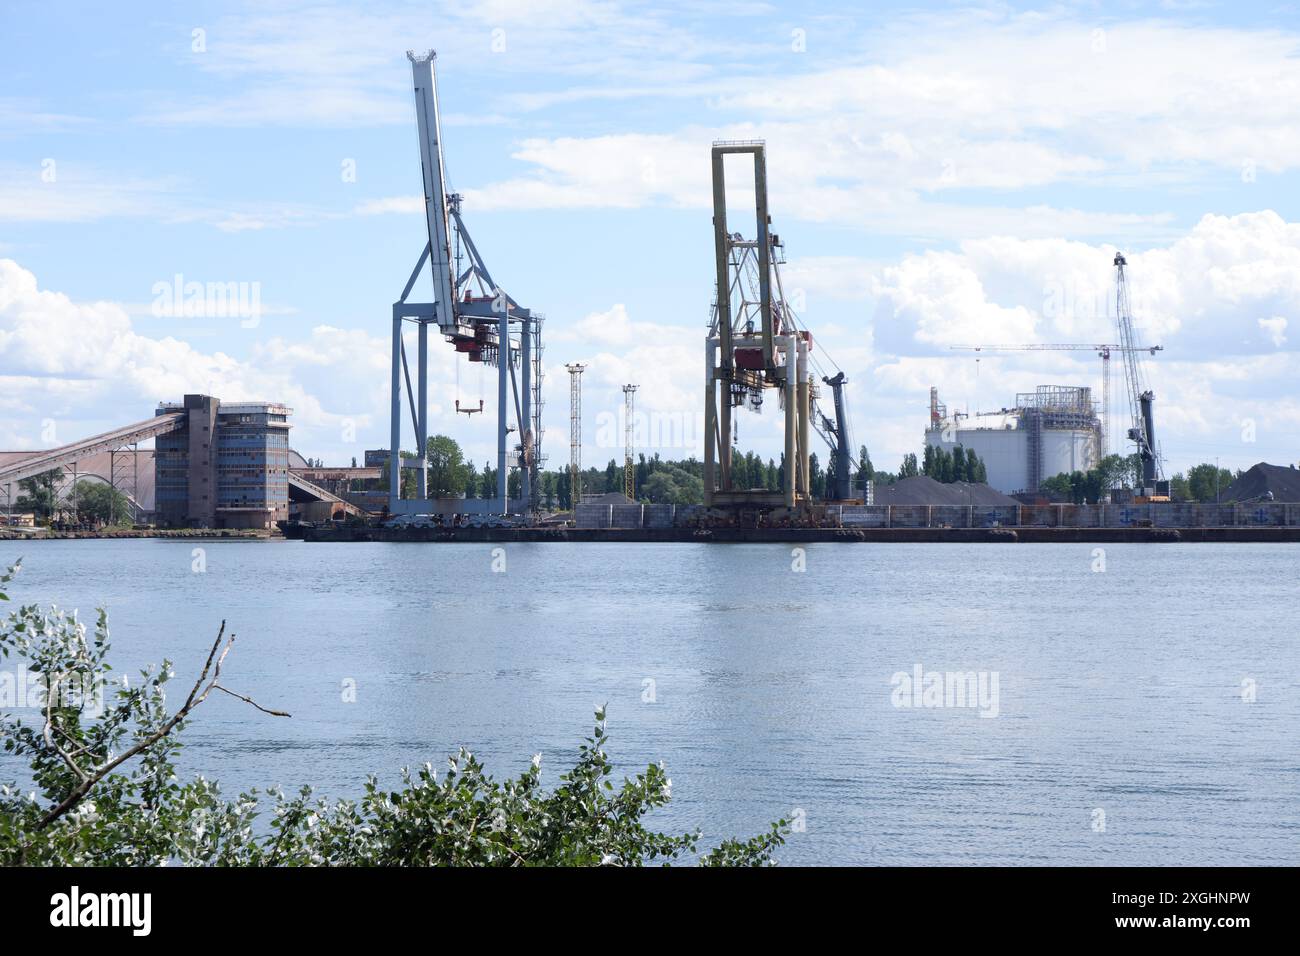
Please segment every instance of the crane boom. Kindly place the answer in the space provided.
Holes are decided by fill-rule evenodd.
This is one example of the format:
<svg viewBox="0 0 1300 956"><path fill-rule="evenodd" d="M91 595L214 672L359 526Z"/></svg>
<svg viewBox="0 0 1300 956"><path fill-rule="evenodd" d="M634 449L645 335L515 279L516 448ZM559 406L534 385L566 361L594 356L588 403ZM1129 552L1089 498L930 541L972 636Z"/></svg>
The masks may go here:
<svg viewBox="0 0 1300 956"><path fill-rule="evenodd" d="M457 310L450 244L450 229L439 113L434 66L436 51L431 50L419 57L412 50L406 53L411 62L419 137L431 267L434 285L436 318L440 328L445 331L455 329Z"/></svg>
<svg viewBox="0 0 1300 956"><path fill-rule="evenodd" d="M835 422L831 423L824 414L818 413L822 420L822 428L818 429L831 447L832 457L830 472L832 486L827 497L842 501L852 499L851 476L851 460L846 409L843 397L844 372L840 371L833 377L823 377L822 381L832 389L835 417Z"/></svg>
<svg viewBox="0 0 1300 956"><path fill-rule="evenodd" d="M1139 356L1143 349L1139 343L1132 316L1126 276L1126 260L1122 253L1116 252L1113 262L1117 272L1116 299L1117 322L1122 346L1132 422L1127 435L1136 445L1141 464L1141 497L1150 500L1160 498L1167 501L1167 492L1162 494L1162 473L1156 450L1155 427L1153 417L1154 394L1146 385Z"/></svg>

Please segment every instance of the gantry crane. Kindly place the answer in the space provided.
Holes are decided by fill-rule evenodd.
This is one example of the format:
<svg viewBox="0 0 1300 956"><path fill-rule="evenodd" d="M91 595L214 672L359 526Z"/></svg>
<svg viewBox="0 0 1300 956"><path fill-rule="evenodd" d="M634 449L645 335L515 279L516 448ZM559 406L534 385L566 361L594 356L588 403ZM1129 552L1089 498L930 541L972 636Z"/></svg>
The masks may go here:
<svg viewBox="0 0 1300 956"><path fill-rule="evenodd" d="M703 469L704 503L709 506L722 506L793 509L808 499L811 392L808 369L811 335L797 327L779 284L780 240L771 230L767 196L765 143L755 140L712 144L712 171L716 282L710 329L706 342L705 444ZM782 491L776 496L734 487L732 471L733 409L746 404L758 411L766 388L778 389L784 414L784 478ZM753 158L755 237L750 240L728 230L724 159L736 154Z"/></svg>
<svg viewBox="0 0 1300 956"><path fill-rule="evenodd" d="M964 345L952 346L953 349L981 352L1008 351L1039 351L1044 350L1067 351L1095 351L1102 359L1102 444L1105 454L1110 454L1111 420L1110 360L1112 353L1128 354L1133 349L1153 355L1163 350L1162 346L1126 346L1117 344L1049 343L1031 343L1014 345Z"/></svg>
<svg viewBox="0 0 1300 956"><path fill-rule="evenodd" d="M843 373L833 379L823 374L810 331L803 327L783 291L780 267L784 262L782 241L769 225L765 144L760 140L714 142L712 150L716 284L706 345L705 443L703 477L706 506L766 510L802 508L810 499L810 442L813 429L826 441L844 478L836 480L835 495L843 501L850 498L848 427L842 389ZM778 494L734 487L732 476L732 449L736 440L735 409L762 410L765 389L776 389L784 418L783 487ZM753 158L755 239L728 230L725 159L736 154ZM837 424L833 425L815 406L814 373L834 390Z"/></svg>
<svg viewBox="0 0 1300 956"><path fill-rule="evenodd" d="M540 378L542 316L522 307L495 282L461 218L461 195L447 191L434 64L436 54L431 50L420 57L410 51L421 159L428 239L400 297L392 307L391 427L389 511L393 514L427 509L428 367L428 331L431 324L460 355L497 367L497 495L502 514L510 510L507 494L509 466L520 467L522 502L533 502L541 453L540 407L536 385ZM417 502L401 500L401 390L405 382L417 449L412 461L417 470ZM403 335L405 321L413 321L418 327L417 384L413 391ZM413 303L407 300L426 262L430 264L435 302ZM507 441L512 430L520 438L509 457ZM460 408L457 400L457 411L473 414L482 409Z"/></svg>

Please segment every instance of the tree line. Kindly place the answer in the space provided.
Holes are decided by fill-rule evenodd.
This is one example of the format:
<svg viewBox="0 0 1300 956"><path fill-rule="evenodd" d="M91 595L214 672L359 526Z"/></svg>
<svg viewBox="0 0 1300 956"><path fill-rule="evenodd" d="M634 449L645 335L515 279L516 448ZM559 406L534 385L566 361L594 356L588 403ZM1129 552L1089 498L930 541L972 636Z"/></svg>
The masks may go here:
<svg viewBox="0 0 1300 956"><path fill-rule="evenodd" d="M959 444L950 451L927 445L921 460L909 452L897 473L875 470L867 446L861 444L856 461L851 463L855 494L868 482L891 484L901 479L923 475L943 483L988 481L985 463L974 451ZM428 496L491 499L497 496L497 470L487 461L479 468L466 458L456 440L439 434L428 439ZM636 499L642 503L698 504L703 502L703 462L694 456L673 460L641 453L635 464ZM776 492L784 488L785 456L763 458L754 452L732 448L732 476L734 485L740 489ZM582 494L624 493L624 461L612 457L604 467L586 467L581 474ZM547 509L571 509L569 470L564 468L539 471L541 503ZM833 460L824 467L816 452L809 457L809 484L813 498L825 498L833 475ZM516 498L520 493L518 469L511 469L508 479L509 495ZM414 496L415 474L403 470L403 496ZM387 487L387 466L377 486ZM402 457L411 458L413 453L402 451Z"/></svg>
<svg viewBox="0 0 1300 956"><path fill-rule="evenodd" d="M100 480L81 479L61 494L58 486L63 477L63 469L56 468L19 481L18 486L20 493L14 502L13 511L32 513L38 522L47 522L63 516L98 526L128 526L133 522L129 500L125 494Z"/></svg>
<svg viewBox="0 0 1300 956"><path fill-rule="evenodd" d="M1041 482L1041 489L1077 504L1096 503L1116 488L1131 490L1141 486L1142 464L1140 456L1136 453L1124 456L1116 454L1108 455L1092 469L1058 474ZM1211 463L1203 463L1192 467L1186 474L1177 473L1170 480L1170 496L1174 501L1205 503L1233 503L1226 495L1229 485L1244 473L1240 470L1234 472Z"/></svg>

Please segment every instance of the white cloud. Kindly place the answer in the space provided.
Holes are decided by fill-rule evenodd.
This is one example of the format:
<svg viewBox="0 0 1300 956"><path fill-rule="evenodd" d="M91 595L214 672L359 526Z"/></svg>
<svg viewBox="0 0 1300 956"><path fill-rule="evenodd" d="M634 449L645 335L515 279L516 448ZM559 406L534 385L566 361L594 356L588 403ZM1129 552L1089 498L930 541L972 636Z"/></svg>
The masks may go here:
<svg viewBox="0 0 1300 956"><path fill-rule="evenodd" d="M806 73L765 56L758 82L754 68L669 86L621 89L610 84L533 94L533 108L623 96L707 97L719 124L709 126L697 112L674 132L524 139L513 154L529 171L472 191L476 208L628 208L655 204L704 209L709 203L707 144L714 139L766 138L774 212L778 218L843 223L891 234L940 238L990 235L1101 237L1166 241L1172 238L1170 214L1092 211L1042 203L1019 209L1006 191L1059 184L1167 185L1206 181L1239 182L1244 168L1280 173L1300 165L1300 137L1288 108L1300 92L1300 42L1294 34L1184 25L1155 21L1106 26L1098 53L1093 23L1065 16L983 14L908 18L867 37L876 52L871 58L827 67L813 58ZM964 190L982 191L977 201L940 198Z"/></svg>
<svg viewBox="0 0 1300 956"><path fill-rule="evenodd" d="M126 308L111 302L77 303L64 294L39 288L36 277L11 259L0 259L0 388L11 400L0 441L11 447L39 446L42 420L59 421L61 441L150 416L157 401L177 399L187 392L205 392L227 400L276 400L294 407L294 441L312 447L342 449L341 425L350 419L360 430L386 418L387 401L376 384L386 382L388 343L361 332L348 332L326 326L315 327L306 340L290 343L276 337L254 347L248 359L238 359L222 351L201 352L177 335L154 337L136 332Z"/></svg>
<svg viewBox="0 0 1300 956"><path fill-rule="evenodd" d="M437 47L440 69L526 78L525 87L534 92L537 76L568 75L620 80L676 77L710 71L689 65L717 47L694 36L671 10L653 11L640 6L596 0L464 3L401 0L363 10L348 5L289 1L221 18L207 27L204 52L192 52L189 35L175 50L176 59L216 81L197 95L165 99L141 113L137 120L154 124L220 126L366 127L410 123L410 73L401 51ZM486 121L452 113L451 120L458 123ZM647 48L659 54L653 62L646 59ZM487 122L500 122L500 117L487 111Z"/></svg>
<svg viewBox="0 0 1300 956"><path fill-rule="evenodd" d="M1171 472L1218 454L1235 468L1262 460L1288 461L1294 455L1292 437L1300 423L1300 405L1293 396L1300 371L1300 352L1283 351L1289 318L1300 312L1300 224L1286 222L1272 210L1227 217L1210 215L1168 246L1126 255L1134 314L1142 342L1164 345L1164 353L1143 363L1158 399L1157 420ZM914 431L902 447L883 449L893 456L913 449L924 422L921 408L929 385L939 385L942 398L954 406L990 409L1012 404L1015 393L1048 383L1091 385L1100 397L1100 361L1090 352L983 353L977 386L975 353L944 353L956 344L1087 343L1116 342L1113 247L1055 240L995 238L963 242L959 252L911 255L881 270L876 284L875 343L885 353L875 367L853 369L849 377L871 383L872 420L889 415L901 395L910 395ZM1126 416L1122 365L1112 360L1112 406L1118 419ZM1242 421L1256 422L1258 444L1242 442Z"/></svg>
<svg viewBox="0 0 1300 956"><path fill-rule="evenodd" d="M1268 337L1275 347L1280 348L1287 342L1286 330L1288 326L1288 319L1281 316L1274 316L1270 318L1262 318L1258 320L1258 324Z"/></svg>

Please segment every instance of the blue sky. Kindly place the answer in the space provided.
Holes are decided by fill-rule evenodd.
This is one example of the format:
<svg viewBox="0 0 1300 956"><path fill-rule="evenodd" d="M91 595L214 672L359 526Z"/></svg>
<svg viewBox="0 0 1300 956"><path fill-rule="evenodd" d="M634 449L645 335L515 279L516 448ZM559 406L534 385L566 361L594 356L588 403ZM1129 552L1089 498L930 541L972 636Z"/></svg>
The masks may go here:
<svg viewBox="0 0 1300 956"><path fill-rule="evenodd" d="M596 422L621 402L620 384L637 380L640 409L665 416L699 414L701 341L712 289L707 146L715 138L764 137L768 144L774 226L788 245L787 278L819 343L849 374L855 436L884 468L920 445L930 384L954 407L997 408L1038 383L1099 384L1096 361L1061 353L982 358L951 352L952 343L1112 341L1113 320L1092 306L1107 299L1112 249L1128 251L1143 337L1166 348L1151 366L1169 471L1217 456L1232 467L1296 460L1299 278L1300 22L1295 4L1200 3L920 5L562 3L271 3L3 4L0 24L0 447L41 447L148 415L156 401L199 389L229 399L280 399L296 407L294 443L302 453L336 462L387 443L387 315L425 239L407 49L436 48L450 186L466 195L465 216L498 281L520 302L548 315L548 449L553 463L567 458L567 361L586 361L587 462L619 456ZM180 273L188 281L258 284L261 320L153 315L154 287ZM492 453L489 422L454 416L452 401L494 396L443 350L435 358L434 422L482 461ZM740 445L776 453L776 417L743 421ZM696 451L690 436L664 449L672 457Z"/></svg>

